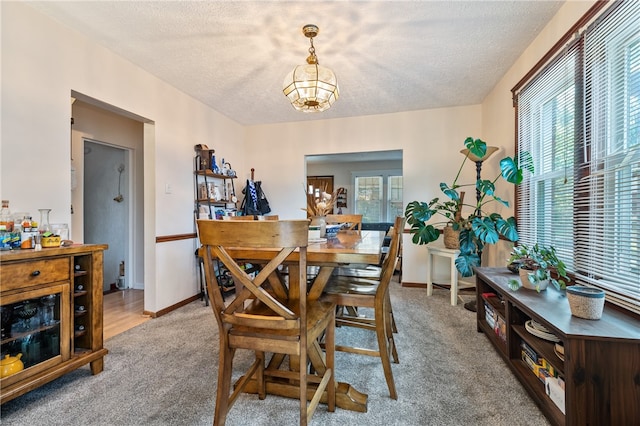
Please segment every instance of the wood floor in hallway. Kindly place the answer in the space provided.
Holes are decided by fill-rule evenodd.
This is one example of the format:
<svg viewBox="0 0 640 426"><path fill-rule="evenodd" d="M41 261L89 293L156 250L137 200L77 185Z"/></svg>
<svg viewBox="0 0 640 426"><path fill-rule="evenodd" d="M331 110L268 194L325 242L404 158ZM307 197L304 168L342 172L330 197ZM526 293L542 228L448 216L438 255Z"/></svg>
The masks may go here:
<svg viewBox="0 0 640 426"><path fill-rule="evenodd" d="M148 321L152 317L143 314L144 308L144 290L126 289L126 290L109 293L104 295L104 341L129 329Z"/></svg>

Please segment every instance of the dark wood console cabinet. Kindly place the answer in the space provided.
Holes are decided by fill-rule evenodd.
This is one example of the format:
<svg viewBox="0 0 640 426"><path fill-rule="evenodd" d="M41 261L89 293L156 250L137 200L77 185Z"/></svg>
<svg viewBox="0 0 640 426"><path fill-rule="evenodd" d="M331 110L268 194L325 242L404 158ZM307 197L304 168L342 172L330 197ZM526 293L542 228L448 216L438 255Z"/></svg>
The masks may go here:
<svg viewBox="0 0 640 426"><path fill-rule="evenodd" d="M494 347L551 423L558 425L640 425L640 320L606 306L601 320L589 320L572 317L566 295L552 287L540 292L523 289L512 291L508 285L509 279L520 279L505 268L478 268L476 272L477 328L479 332L484 332ZM543 381L538 378L522 358L522 341L549 363L565 381L564 397L565 415L547 394ZM564 346L564 361L554 351L555 343L533 336L524 325L530 320L536 321L558 337ZM493 311L504 323L500 332L496 331L486 313ZM497 296L485 307L486 295L492 293Z"/></svg>

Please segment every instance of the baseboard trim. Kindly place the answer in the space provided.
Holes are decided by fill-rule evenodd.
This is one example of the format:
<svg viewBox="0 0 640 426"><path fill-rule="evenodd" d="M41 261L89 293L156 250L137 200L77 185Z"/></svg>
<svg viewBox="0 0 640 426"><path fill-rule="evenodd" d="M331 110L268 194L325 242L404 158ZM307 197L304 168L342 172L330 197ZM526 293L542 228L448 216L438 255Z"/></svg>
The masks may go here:
<svg viewBox="0 0 640 426"><path fill-rule="evenodd" d="M199 299L202 295L198 294L177 303L161 310L154 312L145 310L143 313L144 315L148 315L154 318L160 317L188 304Z"/></svg>
<svg viewBox="0 0 640 426"><path fill-rule="evenodd" d="M426 283L422 283L408 282L403 281L401 284L402 287L412 287L423 288L427 288L427 284Z"/></svg>

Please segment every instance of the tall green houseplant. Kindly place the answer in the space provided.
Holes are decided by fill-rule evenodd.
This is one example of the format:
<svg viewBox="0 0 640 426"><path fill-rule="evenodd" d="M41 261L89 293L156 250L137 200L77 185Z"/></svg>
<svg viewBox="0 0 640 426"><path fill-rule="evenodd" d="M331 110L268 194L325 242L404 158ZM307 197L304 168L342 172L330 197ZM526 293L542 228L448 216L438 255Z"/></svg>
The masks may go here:
<svg viewBox="0 0 640 426"><path fill-rule="evenodd" d="M499 213L485 213L488 204L496 202L508 207L508 202L495 195L495 184L501 178L515 185L522 183L524 170L534 172L532 158L528 152L523 153L518 157L505 157L500 162L500 173L493 179L479 179L472 183L458 183L461 173L470 155L480 158L484 157L487 151L487 144L482 140L469 137L463 143L468 152L461 164L452 184L440 183L440 189L446 197L443 202L437 197L428 202L413 201L408 204L405 210L405 216L409 225L413 243L421 245L436 241L440 235L440 228L443 224L452 226L454 230L459 231L460 254L456 260L456 267L463 277L473 276L473 268L480 265L480 256L485 244L495 244L501 235L511 241L518 241L515 217L504 219ZM465 187L475 187L479 195L474 204L464 204L461 189ZM464 206L472 208L472 213L466 216L460 214ZM427 224L426 222L437 216L441 216L445 220Z"/></svg>

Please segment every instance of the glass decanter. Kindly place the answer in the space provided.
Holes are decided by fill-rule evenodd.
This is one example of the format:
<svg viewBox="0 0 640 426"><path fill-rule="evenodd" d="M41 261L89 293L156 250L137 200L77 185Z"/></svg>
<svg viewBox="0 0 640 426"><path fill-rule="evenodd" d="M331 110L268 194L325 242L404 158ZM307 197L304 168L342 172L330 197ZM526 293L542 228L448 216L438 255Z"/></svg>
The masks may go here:
<svg viewBox="0 0 640 426"><path fill-rule="evenodd" d="M40 213L40 221L38 227L38 229L41 234L47 232L51 232L51 227L49 217L49 215L52 209L38 209Z"/></svg>

